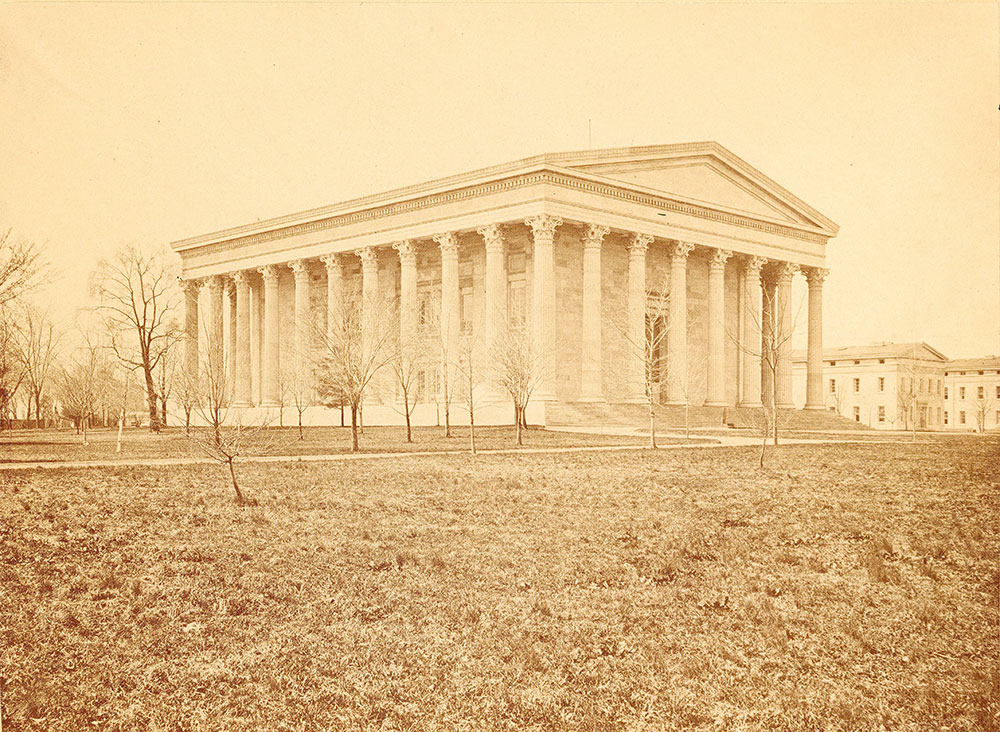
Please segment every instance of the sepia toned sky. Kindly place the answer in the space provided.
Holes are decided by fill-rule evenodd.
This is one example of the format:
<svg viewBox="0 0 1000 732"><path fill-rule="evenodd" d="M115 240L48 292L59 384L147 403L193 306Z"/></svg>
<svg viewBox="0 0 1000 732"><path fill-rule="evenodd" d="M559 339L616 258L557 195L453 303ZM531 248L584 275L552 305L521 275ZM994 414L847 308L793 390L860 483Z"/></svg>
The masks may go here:
<svg viewBox="0 0 1000 732"><path fill-rule="evenodd" d="M925 340L952 358L1000 352L1000 74L998 5L989 2L920 4L566 4L444 5L0 4L0 227L45 243L55 273L46 297L67 315L86 300L86 276L98 259L126 241L161 246L172 240L535 154L598 147L716 140L837 222L842 232L829 246L824 338L828 347L884 340Z"/></svg>

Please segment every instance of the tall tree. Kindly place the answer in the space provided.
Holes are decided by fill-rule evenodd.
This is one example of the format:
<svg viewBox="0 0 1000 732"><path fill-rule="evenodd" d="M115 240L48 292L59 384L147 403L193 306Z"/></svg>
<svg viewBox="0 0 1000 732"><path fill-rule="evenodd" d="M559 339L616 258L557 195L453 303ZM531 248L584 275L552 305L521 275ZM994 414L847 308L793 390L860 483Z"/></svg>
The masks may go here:
<svg viewBox="0 0 1000 732"><path fill-rule="evenodd" d="M39 275L43 266L38 246L31 242L12 237L12 229L0 234L0 307L3 307L18 299L27 291L39 283Z"/></svg>
<svg viewBox="0 0 1000 732"><path fill-rule="evenodd" d="M15 416L15 397L21 386L24 376L24 372L18 357L17 343L20 333L10 310L6 308L0 308L0 429L6 426Z"/></svg>
<svg viewBox="0 0 1000 732"><path fill-rule="evenodd" d="M142 370L148 406L150 431L159 432L161 424L155 370L175 338L170 319L176 297L171 270L160 254L144 252L133 246L126 246L118 250L114 257L100 263L93 279L93 287L99 299L98 309L103 313L109 332L111 345L116 355L124 364Z"/></svg>
<svg viewBox="0 0 1000 732"><path fill-rule="evenodd" d="M33 403L36 426L42 427L42 409L43 393L48 385L48 381L58 345L59 337L54 324L47 311L35 306L25 306L22 311L21 319L20 336L17 340L17 357L22 369L28 394L28 418L30 419L31 407Z"/></svg>
<svg viewBox="0 0 1000 732"><path fill-rule="evenodd" d="M540 382L541 365L533 349L530 335L521 321L509 320L494 340L490 357L492 368L491 379L510 396L514 407L515 437L518 445L523 445L522 426L526 422L525 413L529 401Z"/></svg>

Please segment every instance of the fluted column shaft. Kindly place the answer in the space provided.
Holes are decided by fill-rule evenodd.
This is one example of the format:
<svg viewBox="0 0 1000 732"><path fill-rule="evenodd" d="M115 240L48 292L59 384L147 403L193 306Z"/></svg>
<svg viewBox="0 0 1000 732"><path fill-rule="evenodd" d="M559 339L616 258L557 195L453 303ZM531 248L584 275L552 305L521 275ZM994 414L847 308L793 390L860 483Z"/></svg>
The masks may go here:
<svg viewBox="0 0 1000 732"><path fill-rule="evenodd" d="M685 404L688 398L687 329L687 283L686 273L688 256L693 249L693 245L685 242L677 242L671 251L669 307L669 319L667 337L667 364L668 404Z"/></svg>
<svg viewBox="0 0 1000 732"><path fill-rule="evenodd" d="M199 283L195 280L185 280L182 285L184 296L184 331L185 335L184 352L184 359L185 377L189 380L189 384L192 389L197 382L199 366L198 362L199 310Z"/></svg>
<svg viewBox="0 0 1000 732"><path fill-rule="evenodd" d="M327 337L330 345L335 344L339 331L339 320L342 316L343 278L342 266L337 254L330 254L320 258L326 267L327 277Z"/></svg>
<svg viewBox="0 0 1000 732"><path fill-rule="evenodd" d="M792 393L792 334L794 326L792 299L792 278L798 268L795 264L785 263L779 268L776 290L776 298L777 308L775 314L777 319L775 335L777 339L776 407L788 409L794 408Z"/></svg>
<svg viewBox="0 0 1000 732"><path fill-rule="evenodd" d="M207 295L206 301L207 317L207 338L205 358L205 366L211 373L213 380L225 377L224 345L223 340L224 317L223 310L223 285L222 278L218 276L212 276L206 279L205 284Z"/></svg>
<svg viewBox="0 0 1000 732"><path fill-rule="evenodd" d="M806 271L808 287L808 313L807 370L806 409L823 410L825 406L823 387L823 318L822 309L823 297L822 292L823 282L829 271L821 268L811 268Z"/></svg>
<svg viewBox="0 0 1000 732"><path fill-rule="evenodd" d="M641 403L646 401L647 338L646 333L646 252L654 237L636 232L629 241L628 278L626 328L627 351L626 358L626 401Z"/></svg>
<svg viewBox="0 0 1000 732"><path fill-rule="evenodd" d="M410 240L393 243L393 247L399 255L400 269L399 337L401 346L413 341L417 331L417 277L415 248Z"/></svg>
<svg viewBox="0 0 1000 732"><path fill-rule="evenodd" d="M262 390L261 401L263 406L272 407L278 406L279 400L280 344L280 313L278 297L279 292L278 279L278 268L274 264L259 268L264 284L264 325L262 359Z"/></svg>
<svg viewBox="0 0 1000 732"><path fill-rule="evenodd" d="M603 239L609 231L608 227L590 224L583 239L582 323L581 364L581 386L580 401L588 401L595 402L604 400L602 367L602 303L601 278L601 256Z"/></svg>
<svg viewBox="0 0 1000 732"><path fill-rule="evenodd" d="M304 377L312 356L309 345L310 317L310 274L305 260L294 260L289 263L294 275L295 288L294 301L294 316L295 320L294 339L294 352L296 367L296 378L300 379Z"/></svg>
<svg viewBox="0 0 1000 732"><path fill-rule="evenodd" d="M777 366L777 349L775 345L779 322L774 317L777 310L777 291L776 282L772 272L762 273L761 280L762 299L761 364L761 389L762 401L766 406L771 404L772 392L777 400L774 390Z"/></svg>
<svg viewBox="0 0 1000 732"><path fill-rule="evenodd" d="M384 326L376 320L380 317L378 257L375 248L371 247L355 250L361 260L362 278L361 342L361 348L366 361L372 356L377 344L377 330ZM366 404L378 403L378 398L376 393L379 389L379 381L375 376L369 384L369 389L364 398Z"/></svg>
<svg viewBox="0 0 1000 732"><path fill-rule="evenodd" d="M438 243L441 254L441 285L440 328L442 351L442 366L446 371L447 387L450 393L457 389L456 372L459 357L460 319L460 296L458 266L458 246L457 237L452 233L443 233L432 238Z"/></svg>
<svg viewBox="0 0 1000 732"><path fill-rule="evenodd" d="M234 402L236 406L243 407L252 406L252 384L250 362L250 344L251 338L250 305L251 292L247 273L240 271L233 275L236 293L236 314L235 337L233 342L235 359L234 380Z"/></svg>
<svg viewBox="0 0 1000 732"><path fill-rule="evenodd" d="M742 371L743 379L740 407L761 408L762 363L761 358L763 318L762 305L761 270L767 260L760 257L750 257L744 264L742 293L744 314L740 348L743 365Z"/></svg>
<svg viewBox="0 0 1000 732"><path fill-rule="evenodd" d="M485 350L486 354L492 354L505 325L506 283L507 278L505 262L505 242L500 228L495 223L478 229L478 233L483 237L486 255L485 266Z"/></svg>
<svg viewBox="0 0 1000 732"><path fill-rule="evenodd" d="M722 406L727 405L725 384L725 268L727 260L732 256L732 252L727 250L715 250L710 262L708 289L708 371L707 406Z"/></svg>
<svg viewBox="0 0 1000 732"><path fill-rule="evenodd" d="M228 335L226 357L226 381L228 393L231 398L235 398L235 385L237 364L236 357L236 331L237 327L236 298L236 291L235 284L231 279L225 282L226 300L228 307L228 317L226 323Z"/></svg>
<svg viewBox="0 0 1000 732"><path fill-rule="evenodd" d="M543 214L525 220L525 224L531 228L533 236L532 303L532 349L540 370L535 399L540 401L555 400L554 382L556 373L555 364L555 300L554 245L555 229L563 223L560 218Z"/></svg>

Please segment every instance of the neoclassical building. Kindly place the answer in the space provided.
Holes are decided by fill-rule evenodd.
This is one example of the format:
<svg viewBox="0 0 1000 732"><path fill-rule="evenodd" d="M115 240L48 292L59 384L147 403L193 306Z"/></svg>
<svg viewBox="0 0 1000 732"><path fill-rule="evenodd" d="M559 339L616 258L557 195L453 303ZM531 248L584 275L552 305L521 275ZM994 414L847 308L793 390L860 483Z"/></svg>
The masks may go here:
<svg viewBox="0 0 1000 732"><path fill-rule="evenodd" d="M666 404L757 406L771 384L760 358L760 324L773 315L791 330L791 282L800 273L808 281L807 409L825 409L822 379L822 298L826 245L839 229L833 222L719 144L706 142L547 154L174 242L171 247L182 257L189 369L196 369L206 330L222 332L236 405L272 409L280 403L284 370L311 346L312 323L328 324L344 292L362 292L384 304L403 335L433 327L455 354L458 339L475 329L477 351L487 360L493 341L509 322L524 323L539 361L540 381L528 416L542 424L551 405L595 402L613 404L645 400L644 358L633 344L643 339L652 305L664 302L666 383L659 397ZM382 376L364 411L367 423L399 422L398 396ZM423 373L415 421L433 422L439 410L440 375ZM510 407L488 383L475 417L481 423L511 422ZM793 408L790 338L782 349L774 385L778 406ZM307 419L312 424L339 422L339 413L319 405L308 408ZM465 409L452 407L453 420L464 418Z"/></svg>

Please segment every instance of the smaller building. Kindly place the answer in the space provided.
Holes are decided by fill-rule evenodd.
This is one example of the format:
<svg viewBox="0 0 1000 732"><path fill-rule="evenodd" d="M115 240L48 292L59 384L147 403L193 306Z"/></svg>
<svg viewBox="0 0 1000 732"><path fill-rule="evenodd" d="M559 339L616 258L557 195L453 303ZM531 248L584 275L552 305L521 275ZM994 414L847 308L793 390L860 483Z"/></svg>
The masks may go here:
<svg viewBox="0 0 1000 732"><path fill-rule="evenodd" d="M1000 356L990 356L983 358L949 360L944 372L945 394L945 428L950 430L981 431L1000 429Z"/></svg>
<svg viewBox="0 0 1000 732"><path fill-rule="evenodd" d="M922 343L880 343L872 345L825 349L823 353L823 388L826 409L876 429L898 430L915 428L921 430L940 430L946 428L945 389L945 370L948 360L943 354L927 344ZM805 352L793 354L793 399L798 406L805 402Z"/></svg>

